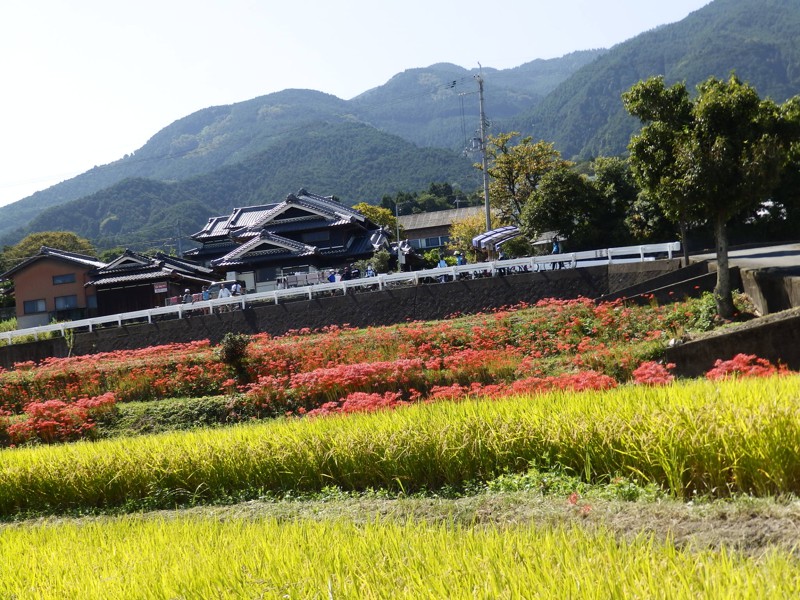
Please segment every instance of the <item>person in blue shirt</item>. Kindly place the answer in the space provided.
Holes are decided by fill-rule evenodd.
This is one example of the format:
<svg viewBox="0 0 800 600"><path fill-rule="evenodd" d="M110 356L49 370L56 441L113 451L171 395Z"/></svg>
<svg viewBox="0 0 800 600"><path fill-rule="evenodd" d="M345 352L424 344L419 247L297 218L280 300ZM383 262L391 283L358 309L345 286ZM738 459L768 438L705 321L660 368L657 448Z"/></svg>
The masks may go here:
<svg viewBox="0 0 800 600"><path fill-rule="evenodd" d="M557 238L553 238L552 254L560 254L560 245ZM563 267L563 263L559 262L553 262L552 265L553 269L560 269Z"/></svg>

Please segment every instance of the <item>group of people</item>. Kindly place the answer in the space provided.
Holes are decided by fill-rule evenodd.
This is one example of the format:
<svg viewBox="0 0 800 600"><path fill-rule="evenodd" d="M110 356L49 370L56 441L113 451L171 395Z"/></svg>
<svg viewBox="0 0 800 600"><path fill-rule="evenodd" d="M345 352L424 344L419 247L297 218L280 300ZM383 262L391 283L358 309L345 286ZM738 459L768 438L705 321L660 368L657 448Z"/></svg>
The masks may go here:
<svg viewBox="0 0 800 600"><path fill-rule="evenodd" d="M243 293L243 289L240 283L234 282L231 286L221 285L217 298L229 298L233 296L238 296ZM195 294L193 294L189 288L186 288L182 297L181 300L183 304L191 304L198 300ZM207 301L211 299L208 286L202 286L201 292L199 295L201 301Z"/></svg>
<svg viewBox="0 0 800 600"><path fill-rule="evenodd" d="M346 280L359 279L361 276L361 271L354 265L350 265L338 271L334 269L330 269L327 278L329 282L348 281ZM365 270L364 277L375 277L377 274L372 264L368 264Z"/></svg>

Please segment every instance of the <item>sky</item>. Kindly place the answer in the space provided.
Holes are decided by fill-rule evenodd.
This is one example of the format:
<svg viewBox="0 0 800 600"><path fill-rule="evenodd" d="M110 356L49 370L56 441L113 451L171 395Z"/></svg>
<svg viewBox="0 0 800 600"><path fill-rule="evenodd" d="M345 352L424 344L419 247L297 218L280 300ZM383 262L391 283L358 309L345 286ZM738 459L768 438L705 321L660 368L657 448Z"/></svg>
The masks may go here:
<svg viewBox="0 0 800 600"><path fill-rule="evenodd" d="M463 67L511 68L534 60L560 57L572 51L610 47L660 25L677 22L711 0L508 0L502 3L470 0L139 0L1 0L0 15L0 205L4 205L133 152L165 126L200 109L238 102L290 88L314 89L348 99L384 83L399 72L447 61Z"/></svg>

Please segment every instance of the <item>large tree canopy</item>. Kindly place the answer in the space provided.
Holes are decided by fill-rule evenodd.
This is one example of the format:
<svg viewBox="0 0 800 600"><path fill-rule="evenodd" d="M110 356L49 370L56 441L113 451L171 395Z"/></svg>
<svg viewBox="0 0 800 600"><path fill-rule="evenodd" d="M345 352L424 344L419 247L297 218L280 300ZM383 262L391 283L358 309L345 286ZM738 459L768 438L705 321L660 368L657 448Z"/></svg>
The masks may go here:
<svg viewBox="0 0 800 600"><path fill-rule="evenodd" d="M487 148L487 157L489 161L487 171L491 178L489 186L490 204L497 213L500 223L520 226L523 209L545 175L550 172L567 167L570 163L562 158L552 144L542 141L534 143L530 137L523 138L518 144L512 146L512 140L520 135L516 131L489 137Z"/></svg>
<svg viewBox="0 0 800 600"><path fill-rule="evenodd" d="M97 253L90 241L71 232L61 231L47 231L30 234L14 245L5 248L2 255L2 265L3 271L10 269L23 260L36 255L43 246L94 257Z"/></svg>
<svg viewBox="0 0 800 600"><path fill-rule="evenodd" d="M671 220L682 225L693 220L704 220L713 224L718 268L715 294L719 315L729 319L734 313L729 272L727 224L734 215L765 202L776 187L791 143L790 131L779 107L770 100L761 100L753 87L732 76L726 81L710 78L698 86L696 99L690 99L684 83L666 88L662 77L654 77L633 86L622 98L626 109L645 124L640 133L632 138L629 147L634 175L646 194L654 200Z"/></svg>

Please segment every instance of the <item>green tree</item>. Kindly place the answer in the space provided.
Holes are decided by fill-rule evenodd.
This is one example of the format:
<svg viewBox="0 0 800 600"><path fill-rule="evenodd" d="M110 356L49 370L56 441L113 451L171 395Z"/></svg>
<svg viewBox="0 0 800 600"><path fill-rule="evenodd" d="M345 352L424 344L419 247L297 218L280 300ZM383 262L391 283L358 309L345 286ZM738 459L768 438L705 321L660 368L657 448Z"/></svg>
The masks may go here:
<svg viewBox="0 0 800 600"><path fill-rule="evenodd" d="M512 144L513 140L520 135L517 131L489 137L487 146L488 172L490 176L489 193L491 206L497 211L499 224L512 224L520 227L523 209L545 175L550 172L564 168L571 163L562 159L559 153L552 144L542 141L533 143L531 137L522 138L518 144ZM476 168L483 169L479 163Z"/></svg>
<svg viewBox="0 0 800 600"><path fill-rule="evenodd" d="M80 254L96 257L96 251L90 241L71 232L63 231L48 231L29 234L15 245L5 248L2 258L3 267L4 271L12 268L20 262L37 254L43 246Z"/></svg>
<svg viewBox="0 0 800 600"><path fill-rule="evenodd" d="M536 239L546 232L553 232L568 240L570 249L575 250L623 245L630 242L631 236L626 224L626 218L636 198L638 192L627 161L621 158L599 157L590 166L591 177L583 172L586 168L579 170L569 163L565 163L542 176L538 186L523 209L522 220L522 229L529 239Z"/></svg>
<svg viewBox="0 0 800 600"><path fill-rule="evenodd" d="M669 88L665 87L662 77L651 78L635 85L622 96L626 110L646 124L640 133L632 138L629 146L634 174L640 184L673 221L686 223L693 218L706 220L713 226L718 267L715 294L719 316L731 319L734 311L729 269L727 224L733 216L766 200L778 183L790 141L779 107L770 100L761 100L754 88L732 75L727 82L711 77L699 85L697 99L690 100L684 83L676 84Z"/></svg>
<svg viewBox="0 0 800 600"><path fill-rule="evenodd" d="M372 205L365 202L354 204L353 209L363 214L368 219L377 225L384 227L393 232L396 231L397 221L392 210L381 206Z"/></svg>
<svg viewBox="0 0 800 600"><path fill-rule="evenodd" d="M598 194L587 177L564 166L543 175L536 190L534 190L523 210L521 221L521 230L530 239L535 239L547 232L553 232L563 238L567 238L571 249L582 249L592 245L593 231L599 231L590 221L591 206L598 204Z"/></svg>
<svg viewBox="0 0 800 600"><path fill-rule="evenodd" d="M591 207L590 221L594 224L594 230L600 230L605 246L622 246L630 244L637 238L633 236L627 220L632 211L639 194L640 190L634 178L628 160L617 157L598 157L592 164L594 176L591 182L597 192L599 200L596 206Z"/></svg>
<svg viewBox="0 0 800 600"><path fill-rule="evenodd" d="M459 251L463 253L469 262L477 262L479 258L478 251L472 245L473 238L480 234L485 232L486 223L484 213L475 214L453 222L450 228L450 240L447 246L448 250L455 252Z"/></svg>

